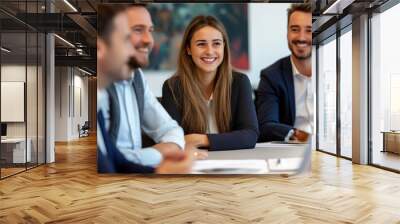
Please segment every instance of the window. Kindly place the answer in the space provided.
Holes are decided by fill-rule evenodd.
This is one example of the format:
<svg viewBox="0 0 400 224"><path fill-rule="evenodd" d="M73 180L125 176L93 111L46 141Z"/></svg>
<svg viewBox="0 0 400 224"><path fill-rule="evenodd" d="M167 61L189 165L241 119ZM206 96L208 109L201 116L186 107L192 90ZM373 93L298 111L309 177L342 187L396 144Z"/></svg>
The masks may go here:
<svg viewBox="0 0 400 224"><path fill-rule="evenodd" d="M0 17L8 22L0 23L0 76L1 102L0 109L1 115L2 137L0 147L0 178L4 178L37 166L45 162L45 60L46 56L45 51L45 35L34 28L28 26L22 22L5 13L0 12ZM23 2L5 2L1 1L0 7L4 7L9 10L13 10L21 16L27 13L38 13L41 9L40 5L44 5L45 1Z"/></svg>
<svg viewBox="0 0 400 224"><path fill-rule="evenodd" d="M318 50L319 51L318 58L318 109L317 107L318 113L318 149L324 151L336 154L336 131L336 75L336 40L334 39L322 45L321 44Z"/></svg>
<svg viewBox="0 0 400 224"><path fill-rule="evenodd" d="M352 34L351 29L345 33L340 36L340 145L340 154L345 157L352 158Z"/></svg>
<svg viewBox="0 0 400 224"><path fill-rule="evenodd" d="M397 170L400 170L400 132L395 132L400 130L400 64L398 58L398 54L400 51L400 45L398 41L400 38L400 34L396 28L400 19L400 5L397 5L379 14L374 15L371 19L371 27L372 31L371 42L371 61L371 97L370 101L371 107L370 115L372 124L371 125L372 151L371 158L373 164Z"/></svg>

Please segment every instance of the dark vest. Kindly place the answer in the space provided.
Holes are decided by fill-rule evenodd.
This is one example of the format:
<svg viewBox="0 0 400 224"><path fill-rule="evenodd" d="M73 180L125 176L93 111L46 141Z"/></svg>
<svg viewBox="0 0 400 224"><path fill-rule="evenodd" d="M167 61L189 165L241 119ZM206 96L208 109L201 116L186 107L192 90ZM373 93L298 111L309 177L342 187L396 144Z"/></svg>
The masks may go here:
<svg viewBox="0 0 400 224"><path fill-rule="evenodd" d="M108 150L112 147L110 147L110 142L105 140L104 136L105 132L104 125L104 119L103 115L101 111L97 111L97 119L98 125L100 130L96 130L100 132L101 132L104 142L106 148L105 149L107 152L107 158L100 150L99 151L100 147L98 144L97 149L98 149L97 156L97 163L98 173L113 173L117 171L115 171L114 160L114 154L110 151Z"/></svg>
<svg viewBox="0 0 400 224"><path fill-rule="evenodd" d="M120 120L121 112L116 89L114 85L109 85L111 86L107 88L107 92L109 96L110 120L110 126L108 131L111 138L114 142L116 142L120 125ZM142 75L139 70L136 69L134 72L134 75L132 83L133 88L135 92L139 113L140 118L140 122L142 125L142 120L144 104L144 89Z"/></svg>
<svg viewBox="0 0 400 224"><path fill-rule="evenodd" d="M154 173L154 168L145 166L128 161L125 157L115 146L105 129L103 113L99 110L97 113L97 119L99 128L100 129L96 130L101 132L104 144L105 149L107 153L107 157L102 152L98 151L97 156L98 173L102 173Z"/></svg>

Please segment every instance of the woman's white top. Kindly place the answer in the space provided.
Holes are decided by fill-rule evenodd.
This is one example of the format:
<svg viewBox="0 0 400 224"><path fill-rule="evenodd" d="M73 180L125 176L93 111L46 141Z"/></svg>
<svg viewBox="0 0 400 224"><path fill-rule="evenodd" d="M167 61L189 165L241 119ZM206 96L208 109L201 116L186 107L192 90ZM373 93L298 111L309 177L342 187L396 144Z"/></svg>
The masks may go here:
<svg viewBox="0 0 400 224"><path fill-rule="evenodd" d="M207 129L207 134L216 134L218 133L218 129L215 116L215 107L213 99L213 93L207 101L206 100L207 108L207 120L208 124Z"/></svg>

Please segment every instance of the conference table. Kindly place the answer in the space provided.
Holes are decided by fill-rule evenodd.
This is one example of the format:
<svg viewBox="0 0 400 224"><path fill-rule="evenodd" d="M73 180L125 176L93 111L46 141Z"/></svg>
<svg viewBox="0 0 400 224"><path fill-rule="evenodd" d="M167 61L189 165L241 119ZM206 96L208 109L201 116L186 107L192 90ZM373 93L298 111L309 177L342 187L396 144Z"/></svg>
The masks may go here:
<svg viewBox="0 0 400 224"><path fill-rule="evenodd" d="M205 160L196 161L193 169L195 174L248 174L294 174L309 169L309 167L311 156L311 148L306 144L292 144L270 143L258 143L254 149L229 150L225 151L208 151L208 158ZM202 170L207 170L207 172L202 172Z"/></svg>

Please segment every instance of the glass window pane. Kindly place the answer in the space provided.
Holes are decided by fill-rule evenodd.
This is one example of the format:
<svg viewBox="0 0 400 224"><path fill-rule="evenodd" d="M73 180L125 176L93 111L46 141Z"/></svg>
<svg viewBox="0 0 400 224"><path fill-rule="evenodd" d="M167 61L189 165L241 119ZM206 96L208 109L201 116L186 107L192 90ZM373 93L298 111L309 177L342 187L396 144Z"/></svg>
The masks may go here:
<svg viewBox="0 0 400 224"><path fill-rule="evenodd" d="M0 17L7 22L0 23L0 36L1 56L0 60L1 70L1 100L2 102L0 107L2 128L2 138L0 146L0 177L3 178L45 162L45 59L45 35L40 32L20 21L26 19L30 20L40 18L33 14L44 12L45 0L39 1L0 1L0 7L14 15L21 20L18 20L0 11Z"/></svg>
<svg viewBox="0 0 400 224"><path fill-rule="evenodd" d="M46 57L45 48L45 41L46 41L44 33L39 33L38 50L38 61L39 59L38 68L38 80L37 78L38 84L38 164L42 164L45 163L45 61Z"/></svg>
<svg viewBox="0 0 400 224"><path fill-rule="evenodd" d="M27 35L28 60L27 63L27 79L26 83L27 89L26 101L27 105L27 141L30 145L29 146L31 151L29 160L28 164L28 168L33 167L37 165L37 128L37 117L38 113L37 112L38 98L37 94L38 88L37 89L38 73L38 65L37 67L38 59L38 52L37 45L38 37L36 32L28 32Z"/></svg>
<svg viewBox="0 0 400 224"><path fill-rule="evenodd" d="M1 46L3 50L1 50L1 104L0 108L1 112L2 133L1 148L1 169L2 177L8 176L16 173L25 170L26 160L30 161L30 142L26 140L25 100L26 82L26 32L3 32L1 35Z"/></svg>
<svg viewBox="0 0 400 224"><path fill-rule="evenodd" d="M340 70L341 68L340 77L340 109L341 131L341 145L340 149L343 156L351 158L352 156L352 32L350 31L340 37Z"/></svg>
<svg viewBox="0 0 400 224"><path fill-rule="evenodd" d="M336 42L337 41L333 40L324 45L319 46L318 65L318 116L318 145L320 150L326 151L332 153L336 153Z"/></svg>
<svg viewBox="0 0 400 224"><path fill-rule="evenodd" d="M400 45L398 41L400 38L400 33L392 27L397 27L400 20L400 3L392 8L380 14L374 15L371 21L372 23L372 72L371 83L372 93L371 106L372 110L371 114L372 126L372 163L393 169L400 170L400 102L399 98L400 94L400 65L398 59L398 52L400 52Z"/></svg>

